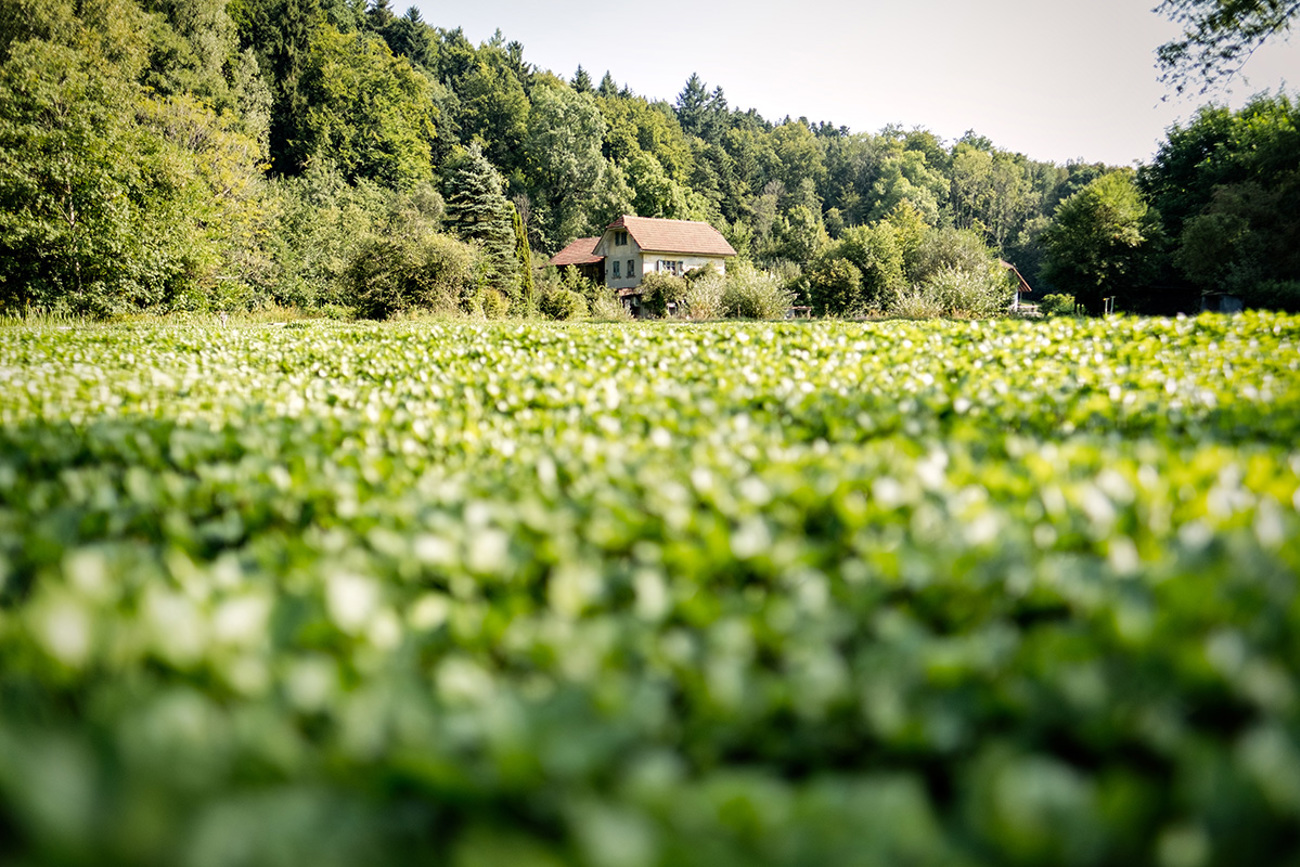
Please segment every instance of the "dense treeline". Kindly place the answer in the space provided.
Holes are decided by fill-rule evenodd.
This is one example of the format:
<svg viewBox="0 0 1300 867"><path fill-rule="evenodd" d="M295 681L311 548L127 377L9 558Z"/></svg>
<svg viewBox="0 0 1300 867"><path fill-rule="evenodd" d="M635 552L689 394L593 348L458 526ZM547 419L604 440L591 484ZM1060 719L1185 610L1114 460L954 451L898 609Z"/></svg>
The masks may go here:
<svg viewBox="0 0 1300 867"><path fill-rule="evenodd" d="M528 316L563 285L555 275L535 286L539 263L573 237L595 233L620 214L707 220L720 228L743 258L779 279L784 296L825 312L987 310L1003 304L1011 284L997 260L1013 261L1039 292L1068 292L1093 311L1112 295L1122 310L1194 309L1203 291L1228 290L1255 304L1294 307L1300 297L1297 107L1286 95L1259 98L1239 113L1208 107L1138 172L1082 162L1059 165L1008 152L972 132L949 145L927 130L890 127L872 135L803 119L774 122L730 106L723 91L692 76L673 104L645 99L607 74L598 82L581 66L569 81L526 63L522 46L498 36L481 45L374 0L0 0L0 305L11 312L33 309L103 314L132 309L181 310L281 304L384 316L415 307ZM599 290L570 281L563 286L598 307Z"/></svg>

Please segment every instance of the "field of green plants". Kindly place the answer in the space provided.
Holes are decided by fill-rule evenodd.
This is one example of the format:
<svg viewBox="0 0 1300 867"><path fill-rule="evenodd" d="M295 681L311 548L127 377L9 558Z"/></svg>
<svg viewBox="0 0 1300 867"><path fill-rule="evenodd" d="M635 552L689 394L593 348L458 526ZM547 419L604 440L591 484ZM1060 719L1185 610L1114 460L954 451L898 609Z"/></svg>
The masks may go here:
<svg viewBox="0 0 1300 867"><path fill-rule="evenodd" d="M1300 864L1300 317L1249 314L1176 319L576 326L455 324L0 327L0 861L6 865L609 865L1203 865Z"/></svg>

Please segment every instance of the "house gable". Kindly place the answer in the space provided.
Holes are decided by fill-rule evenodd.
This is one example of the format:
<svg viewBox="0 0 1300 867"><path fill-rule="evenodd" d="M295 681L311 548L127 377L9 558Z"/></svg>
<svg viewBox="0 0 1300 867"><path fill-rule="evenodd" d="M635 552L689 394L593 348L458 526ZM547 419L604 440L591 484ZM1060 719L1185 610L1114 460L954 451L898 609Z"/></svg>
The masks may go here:
<svg viewBox="0 0 1300 867"><path fill-rule="evenodd" d="M706 222L639 217L624 215L609 226L602 240L608 242L612 234L625 233L643 251L696 257L719 258L734 257L737 253L716 228Z"/></svg>
<svg viewBox="0 0 1300 867"><path fill-rule="evenodd" d="M609 225L593 252L604 257L604 282L623 296L637 294L643 275L650 272L663 271L679 274L691 269L712 264L723 271L725 258L736 255L732 247L714 227L704 222L640 217L625 215Z"/></svg>

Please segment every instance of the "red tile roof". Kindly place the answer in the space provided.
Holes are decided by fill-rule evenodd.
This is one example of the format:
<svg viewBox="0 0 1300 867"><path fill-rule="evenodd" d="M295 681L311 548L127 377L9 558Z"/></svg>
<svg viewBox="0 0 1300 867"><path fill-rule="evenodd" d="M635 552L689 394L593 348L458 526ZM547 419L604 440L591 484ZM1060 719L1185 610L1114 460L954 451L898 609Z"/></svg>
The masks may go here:
<svg viewBox="0 0 1300 867"><path fill-rule="evenodd" d="M640 217L624 215L610 225L608 229L623 229L629 233L643 251L718 256L735 256L736 252L716 228L705 222Z"/></svg>
<svg viewBox="0 0 1300 867"><path fill-rule="evenodd" d="M551 259L550 264L560 267L571 265L592 264L601 262L604 258L593 254L595 246L601 240L598 236L590 238L579 238L573 241Z"/></svg>

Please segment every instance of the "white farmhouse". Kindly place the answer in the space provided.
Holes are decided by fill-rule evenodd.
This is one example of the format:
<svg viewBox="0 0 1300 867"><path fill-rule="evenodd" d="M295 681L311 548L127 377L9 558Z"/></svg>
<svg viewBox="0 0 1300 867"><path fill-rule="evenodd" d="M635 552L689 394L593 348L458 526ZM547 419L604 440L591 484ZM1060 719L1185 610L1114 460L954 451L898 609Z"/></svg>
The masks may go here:
<svg viewBox="0 0 1300 867"><path fill-rule="evenodd" d="M550 261L559 266L576 265L586 273L597 273L598 268L603 271L603 283L615 290L633 312L638 312L641 280L646 273L655 272L683 275L688 271L710 265L725 274L725 259L737 253L716 228L705 222L641 217L624 215L609 225L601 237L577 239Z"/></svg>

